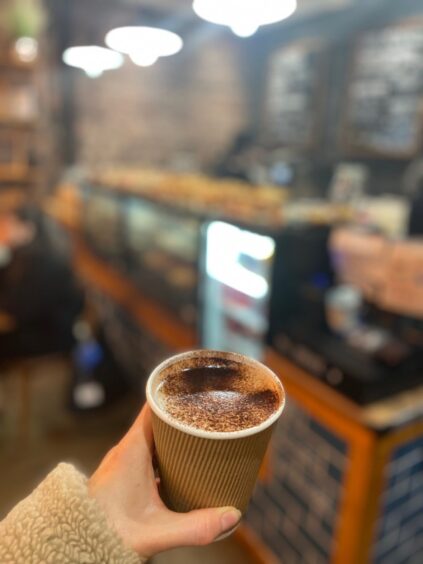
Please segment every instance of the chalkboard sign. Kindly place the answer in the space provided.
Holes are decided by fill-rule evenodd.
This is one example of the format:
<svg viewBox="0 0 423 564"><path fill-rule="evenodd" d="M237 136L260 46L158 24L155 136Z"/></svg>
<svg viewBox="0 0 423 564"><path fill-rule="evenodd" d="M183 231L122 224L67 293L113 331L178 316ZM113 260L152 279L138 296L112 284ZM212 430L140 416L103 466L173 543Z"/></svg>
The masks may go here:
<svg viewBox="0 0 423 564"><path fill-rule="evenodd" d="M406 25L386 28L366 34L359 39L355 53L351 77L348 89L348 102L344 127L348 147L363 153L384 156L409 158L414 156L418 150L421 142L423 107L423 22L419 25Z"/></svg>
<svg viewBox="0 0 423 564"><path fill-rule="evenodd" d="M313 41L292 44L277 51L271 56L268 69L266 90L264 104L264 117L263 136L272 143L306 149L312 147L317 141L317 134L319 115L319 108L322 98L319 88L318 78L322 68L322 57L321 44Z"/></svg>

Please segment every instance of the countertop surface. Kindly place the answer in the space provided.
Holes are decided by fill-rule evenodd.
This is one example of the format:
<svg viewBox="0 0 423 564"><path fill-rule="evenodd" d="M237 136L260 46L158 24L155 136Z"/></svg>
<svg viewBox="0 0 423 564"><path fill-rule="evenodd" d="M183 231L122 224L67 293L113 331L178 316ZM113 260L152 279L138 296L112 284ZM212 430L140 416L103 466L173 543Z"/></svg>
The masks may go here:
<svg viewBox="0 0 423 564"><path fill-rule="evenodd" d="M380 431L401 426L423 417L423 385L405 391L365 406L360 406L325 383L320 381L274 350L268 349L264 360L276 373L280 374L289 394L290 389L294 389L311 400L320 402L322 406L331 409L352 422L375 431ZM78 225L60 213L50 205L44 210L68 229L75 241L75 261L76 267L82 277L89 278L91 283L101 285L102 291L120 296L123 307L128 303L128 291L131 296L130 306L139 323L151 326L153 309L156 317L159 310L162 323L153 323L160 334L180 349L195 348L196 344L193 330L165 312L160 304L154 304L144 296L135 297L137 292L123 275L117 272L113 272L110 266L104 264L88 250L78 232Z"/></svg>

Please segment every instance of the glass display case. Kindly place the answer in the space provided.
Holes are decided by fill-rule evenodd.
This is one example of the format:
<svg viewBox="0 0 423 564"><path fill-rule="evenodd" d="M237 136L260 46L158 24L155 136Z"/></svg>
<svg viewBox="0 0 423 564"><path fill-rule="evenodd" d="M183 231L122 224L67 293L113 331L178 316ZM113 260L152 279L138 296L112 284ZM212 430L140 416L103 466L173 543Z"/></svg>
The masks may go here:
<svg viewBox="0 0 423 564"><path fill-rule="evenodd" d="M82 224L85 238L92 249L96 254L120 267L124 264L123 255L123 240L122 236L123 220L123 204L124 196L114 191L109 191L98 186L85 185L82 187L83 203L82 210Z"/></svg>
<svg viewBox="0 0 423 564"><path fill-rule="evenodd" d="M192 325L196 323L200 226L200 221L194 217L185 215L140 198L129 198L125 207L125 240L127 263L130 275L144 293L158 300L181 318L183 322Z"/></svg>
<svg viewBox="0 0 423 564"><path fill-rule="evenodd" d="M261 235L225 222L214 221L207 224L205 228L205 256L201 292L203 304L202 331L202 345L207 348L234 351L261 359L263 355L265 338L268 330L268 316L273 260L275 249L275 240L269 236Z"/></svg>
<svg viewBox="0 0 423 564"><path fill-rule="evenodd" d="M86 289L89 302L94 309L97 319L100 323L104 337L113 352L114 357L126 380L132 389L143 395L147 378L152 369L172 353L167 347L136 322L126 310L107 296L90 285Z"/></svg>

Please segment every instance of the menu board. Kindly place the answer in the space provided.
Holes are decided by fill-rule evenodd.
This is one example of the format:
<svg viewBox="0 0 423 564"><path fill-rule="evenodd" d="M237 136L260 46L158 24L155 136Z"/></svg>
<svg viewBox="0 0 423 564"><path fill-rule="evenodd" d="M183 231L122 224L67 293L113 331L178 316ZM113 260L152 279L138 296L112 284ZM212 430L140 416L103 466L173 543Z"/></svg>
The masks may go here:
<svg viewBox="0 0 423 564"><path fill-rule="evenodd" d="M264 135L270 142L303 148L307 148L315 144L317 140L316 136L318 124L319 106L321 99L318 90L319 85L318 80L321 69L322 57L321 44L314 41L308 42L298 42L275 52L270 59L268 71L264 108L265 116Z"/></svg>
<svg viewBox="0 0 423 564"><path fill-rule="evenodd" d="M348 147L383 156L412 157L418 151L421 137L423 110L423 22L419 25L406 25L385 28L379 31L373 31L361 37L358 43L354 58L352 73L348 91L348 102L344 126Z"/></svg>

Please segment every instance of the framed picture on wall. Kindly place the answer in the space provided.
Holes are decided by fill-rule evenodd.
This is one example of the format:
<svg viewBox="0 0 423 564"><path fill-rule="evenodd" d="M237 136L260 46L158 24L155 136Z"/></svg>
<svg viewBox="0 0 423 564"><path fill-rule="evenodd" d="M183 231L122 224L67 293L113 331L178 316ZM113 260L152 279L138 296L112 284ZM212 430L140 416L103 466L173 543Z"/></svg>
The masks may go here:
<svg viewBox="0 0 423 564"><path fill-rule="evenodd" d="M386 157L403 159L414 158L423 144L423 20L415 20L367 32L360 36L353 50L347 90L347 98L343 114L341 137L344 148L350 156Z"/></svg>
<svg viewBox="0 0 423 564"><path fill-rule="evenodd" d="M262 106L262 122L261 127L263 139L272 146L283 146L306 150L312 149L318 143L321 129L322 112L324 91L322 78L322 72L325 68L324 43L317 39L309 39L295 42L284 46L273 52L269 60L266 77L266 83Z"/></svg>

